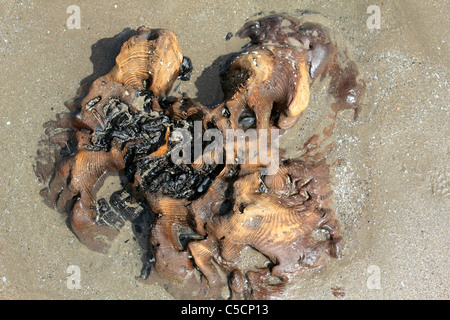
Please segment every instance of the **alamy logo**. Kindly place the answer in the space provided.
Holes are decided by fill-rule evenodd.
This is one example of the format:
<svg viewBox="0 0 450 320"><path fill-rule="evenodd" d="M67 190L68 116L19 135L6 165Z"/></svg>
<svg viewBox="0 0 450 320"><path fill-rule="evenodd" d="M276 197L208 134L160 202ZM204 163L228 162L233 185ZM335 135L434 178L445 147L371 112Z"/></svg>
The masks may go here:
<svg viewBox="0 0 450 320"><path fill-rule="evenodd" d="M367 269L367 274L368 272L369 276L366 283L368 289L371 290L376 290L381 289L381 269L376 265L370 265Z"/></svg>
<svg viewBox="0 0 450 320"><path fill-rule="evenodd" d="M81 271L79 266L75 265L70 265L66 270L68 274L70 274L67 278L66 284L67 288L71 290L76 289L81 289Z"/></svg>
<svg viewBox="0 0 450 320"><path fill-rule="evenodd" d="M376 29L381 29L381 11L379 6L375 5L370 5L367 9L367 14L371 14L368 18L366 24L367 22L367 28L371 30Z"/></svg>
<svg viewBox="0 0 450 320"><path fill-rule="evenodd" d="M202 125L201 121L195 121L193 139L190 130L177 128L172 134L171 140L178 143L171 151L171 158L174 163L179 164L190 164L193 158L195 164L243 164L258 165L262 166L262 175L272 175L277 172L279 163L279 129L255 129L239 130L227 129L225 133L225 142L223 132L217 129L208 129L202 134ZM211 142L204 148L203 149L204 142Z"/></svg>
<svg viewBox="0 0 450 320"><path fill-rule="evenodd" d="M66 13L71 14L68 18L66 22L68 29L81 29L81 20L80 7L76 5L71 5L66 9Z"/></svg>

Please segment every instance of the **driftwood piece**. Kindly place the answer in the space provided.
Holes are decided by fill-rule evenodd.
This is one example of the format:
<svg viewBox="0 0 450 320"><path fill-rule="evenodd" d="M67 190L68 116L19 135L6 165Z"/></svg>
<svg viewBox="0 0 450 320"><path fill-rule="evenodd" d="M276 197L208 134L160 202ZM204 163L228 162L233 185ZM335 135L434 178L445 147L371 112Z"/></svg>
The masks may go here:
<svg viewBox="0 0 450 320"><path fill-rule="evenodd" d="M54 152L55 164L52 170L41 164L36 173L49 185L41 193L47 203L68 214L71 228L82 242L95 251L106 252L110 243L121 229L112 220L108 204L99 202L95 195L108 175L116 173L126 177L121 197L114 197L115 217L135 218L140 215L148 215L151 221L149 262L143 267L142 278L164 284L176 298L201 298L268 299L281 297L286 286L305 269L320 266L329 257L339 257L341 253L340 229L332 208L329 166L324 159L318 160L307 156L303 159L285 160L269 136L266 153L276 162L277 172L267 173L267 164L260 161L249 163L249 155L242 163L226 162L239 157L236 139L227 140L227 132L257 133L245 142L244 152L261 143L261 133L276 129L283 131L292 128L308 105L311 85L327 76L331 77L329 93L335 97L334 112L347 108L358 110L364 89L353 61L343 61L327 30L320 25L301 22L285 15L273 15L244 25L237 35L252 40L229 59L221 76L224 101L215 107L209 108L187 97L172 100L165 97L176 79L187 79L192 68L189 58L183 57L174 33L168 30L140 27L135 35L125 42L110 72L94 81L87 92L72 109L72 113L48 124L47 128L67 129L48 139L49 143L39 150L38 157L48 157L45 152ZM176 137L177 130L184 130L191 139L213 129L221 135L222 144L208 157L189 152L185 162L177 163L173 157L182 143ZM267 262L263 265L241 268L242 253L248 248L256 252ZM224 162L210 162L222 152Z"/></svg>

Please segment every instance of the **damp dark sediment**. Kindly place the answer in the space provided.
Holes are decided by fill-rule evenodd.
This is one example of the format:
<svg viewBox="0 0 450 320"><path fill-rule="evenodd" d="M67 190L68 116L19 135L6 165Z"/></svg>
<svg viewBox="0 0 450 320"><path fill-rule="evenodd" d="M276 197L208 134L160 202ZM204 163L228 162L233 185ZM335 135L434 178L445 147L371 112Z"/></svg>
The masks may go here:
<svg viewBox="0 0 450 320"><path fill-rule="evenodd" d="M103 125L96 128L91 137L91 143L93 144L86 147L91 150L102 150L109 151L113 138L120 144L120 151L124 148L126 144L133 141L135 142L139 141L139 145L134 145L133 152L135 156L144 156L153 152L164 143L165 133L170 119L162 115L162 112L142 112L138 111L134 114L130 112L128 106L117 98L112 98L104 107L105 121Z"/></svg>
<svg viewBox="0 0 450 320"><path fill-rule="evenodd" d="M155 193L161 190L164 195L176 198L191 198L204 194L217 172L214 165L205 165L199 170L187 165L173 163L170 151L164 157L156 157L148 156L165 144L172 148L176 145L169 136L177 129L184 129L184 132L189 133L192 141L193 129L193 121L171 119L160 111L152 111L148 112L142 111L130 112L128 106L117 98L113 98L104 106L105 122L103 127L97 127L91 138L92 145L85 146L90 150L109 150L113 141L118 142L121 150L126 147L125 157L127 166L124 170L129 178L137 172L140 178L140 188L145 192ZM188 163L192 163L196 159L183 159Z"/></svg>
<svg viewBox="0 0 450 320"><path fill-rule="evenodd" d="M176 198L193 198L206 192L213 178L209 177L214 173L214 167L210 166L204 166L204 170L198 170L182 164L174 164L171 160L169 156L155 160L149 158L138 161L136 165L138 174L141 178L140 186L144 192L157 193L160 189L164 195Z"/></svg>

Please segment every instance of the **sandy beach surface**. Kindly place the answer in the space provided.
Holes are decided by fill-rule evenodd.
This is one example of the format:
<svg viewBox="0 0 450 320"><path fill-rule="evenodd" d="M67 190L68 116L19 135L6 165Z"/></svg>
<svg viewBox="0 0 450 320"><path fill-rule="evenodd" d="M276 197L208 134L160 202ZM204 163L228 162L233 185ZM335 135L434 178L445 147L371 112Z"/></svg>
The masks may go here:
<svg viewBox="0 0 450 320"><path fill-rule="evenodd" d="M246 42L234 37L226 41L227 34L236 32L246 21L273 12L284 12L308 21L319 22L333 30L356 62L366 83L366 94L359 118L354 120L351 110L339 113L335 131L328 139L336 144L329 161L339 160L340 165L332 168L335 211L341 224L345 245L341 260L332 259L320 268L306 271L287 290L286 299L449 299L449 209L450 193L449 58L450 2L425 0L385 1L369 0L327 1L323 0L243 1L174 0L170 1L75 1L18 1L4 0L0 5L0 299L172 299L161 286L144 284L135 279L140 273L142 252L134 239L129 225L125 225L108 255L90 251L80 243L66 225L66 217L46 206L38 193L45 185L39 183L34 172L35 158L44 123L65 110L64 102L74 98L81 82L106 73L111 67L111 60L118 52L113 40L142 25L174 30L184 54L192 59L194 70L191 80L182 83L178 89L205 104L211 105L221 100L218 73L224 56L239 49ZM318 83L311 91L311 103L294 129L282 139L281 146L289 146L288 155L295 157L301 145L321 124L329 110L325 84ZM79 290L66 285L72 272L69 266L78 266L81 276ZM380 30L367 23L373 13L367 8L375 4L380 10ZM75 29L69 20L71 4L80 7L80 25Z"/></svg>

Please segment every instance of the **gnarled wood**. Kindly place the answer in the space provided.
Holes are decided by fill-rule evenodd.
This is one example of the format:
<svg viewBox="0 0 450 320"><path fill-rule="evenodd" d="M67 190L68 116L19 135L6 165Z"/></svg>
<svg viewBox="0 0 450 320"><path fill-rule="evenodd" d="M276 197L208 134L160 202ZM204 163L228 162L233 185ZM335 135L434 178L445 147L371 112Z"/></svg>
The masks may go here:
<svg viewBox="0 0 450 320"><path fill-rule="evenodd" d="M210 128L218 129L223 136L224 160L238 158L237 140L226 140L227 129L244 135L254 129L257 135L244 143L246 152L261 141L259 134L273 128L286 130L293 127L309 103L311 85L325 76L331 76L330 94L335 98L334 111L346 108L358 109L364 86L358 81L356 64L348 60L344 66L338 51L325 28L316 24L303 23L286 15L273 15L245 24L237 35L248 38L252 41L228 61L221 76L224 101L214 108L208 108L187 97L165 101L161 108L160 103L178 77L186 78L191 68L189 60L183 57L173 32L161 29L138 28L137 34L124 43L112 70L94 82L72 117L63 117L49 126L53 129L66 127L69 131L57 133L50 141L61 149L55 154L57 162L53 178L42 193L47 202L68 213L72 229L81 241L93 250L105 252L109 241L118 233L117 228L98 223L100 214L95 191L107 173L120 172L128 177L131 196L148 205L152 211L150 237L152 258L143 270L144 279L148 276L148 267L154 268L148 280L163 283L176 298L198 298L269 299L281 296L286 285L306 269L320 266L329 257L339 257L341 253L340 228L332 209L329 165L325 161L310 158L285 161L271 139L266 151L276 162L278 170L268 174L267 164L260 162L250 163L250 155L245 155L243 163L208 163L206 157L188 156L190 163L174 161L172 157L182 142L174 133L181 128L191 139L196 134L202 135ZM243 269L240 264L245 248L251 248L266 260L266 265ZM42 178L49 172L43 167Z"/></svg>

